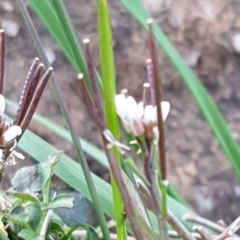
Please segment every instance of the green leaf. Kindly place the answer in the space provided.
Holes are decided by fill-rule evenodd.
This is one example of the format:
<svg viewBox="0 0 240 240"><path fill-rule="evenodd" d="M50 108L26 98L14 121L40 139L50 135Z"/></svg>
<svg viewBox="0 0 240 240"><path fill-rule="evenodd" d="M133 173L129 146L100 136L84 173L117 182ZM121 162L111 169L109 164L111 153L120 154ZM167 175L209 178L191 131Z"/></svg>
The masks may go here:
<svg viewBox="0 0 240 240"><path fill-rule="evenodd" d="M71 208L75 205L73 203L74 197L71 196L66 194L61 194L57 196L52 200L52 201L44 206L43 207L42 209L44 210L48 209L65 208Z"/></svg>
<svg viewBox="0 0 240 240"><path fill-rule="evenodd" d="M48 157L47 160L46 160L39 165L39 169L40 173L41 184L43 199L43 203L48 203L49 199L50 188L51 182L51 178L54 172L53 173L53 169L60 160L60 155L61 157L62 152L58 152Z"/></svg>
<svg viewBox="0 0 240 240"><path fill-rule="evenodd" d="M66 190L62 193L67 194L74 199L72 208L69 209L65 208L59 208L54 210L61 218L66 225L70 227L85 223L90 219L92 213L92 209L91 205L87 199L82 195L78 192L69 190ZM62 192L61 189L60 192Z"/></svg>
<svg viewBox="0 0 240 240"><path fill-rule="evenodd" d="M60 232L64 233L63 227L64 229L65 224L59 216L54 212L53 212L51 220L51 229L54 229L56 231L62 231Z"/></svg>
<svg viewBox="0 0 240 240"><path fill-rule="evenodd" d="M31 203L26 206L20 205L21 206L16 206L12 211L10 216L11 220L13 223L25 228L30 228L35 229L39 222L41 217L41 207L38 205L40 204ZM30 227L27 226L31 225L30 226Z"/></svg>
<svg viewBox="0 0 240 240"><path fill-rule="evenodd" d="M154 35L158 44L161 48L179 74L193 96L195 100L203 114L221 146L226 155L230 161L238 177L240 177L240 163L239 159L240 151L238 146L236 142L233 138L221 114L214 103L209 95L199 80L194 73L186 64L174 47L159 27L154 23L153 32L154 30ZM145 9L142 4L139 0L120 0L126 8L141 25L145 28L147 28L146 21L151 16Z"/></svg>
<svg viewBox="0 0 240 240"><path fill-rule="evenodd" d="M20 237L26 240L45 240L41 237L36 235L34 231L29 229L24 229L17 235Z"/></svg>
<svg viewBox="0 0 240 240"><path fill-rule="evenodd" d="M69 45L68 51L68 55L71 54L71 59L74 63L74 67L76 64L76 69L79 74L79 72L83 73L84 77L84 83L87 89L89 89L89 83L87 70L85 61L81 46L75 33L74 27L70 18L63 4L62 0L51 0L52 5L58 19L60 26L63 30L64 35L67 41L68 47ZM33 8L35 4L39 4L39 2L37 1L31 1ZM51 26L51 23L46 23L50 26ZM58 36L60 35L55 35Z"/></svg>
<svg viewBox="0 0 240 240"><path fill-rule="evenodd" d="M18 231L20 228L31 229L31 228L29 224L29 215L28 217L25 210L26 209L22 207L18 207L17 209L19 212L20 210L19 215L10 213L12 214L7 216L6 217L8 221L11 225L11 227L14 231Z"/></svg>
<svg viewBox="0 0 240 240"><path fill-rule="evenodd" d="M62 240L68 240L73 233L74 231L80 227L86 229L88 229L88 225L86 224L79 224L77 225L76 225L70 228L66 233Z"/></svg>
<svg viewBox="0 0 240 240"><path fill-rule="evenodd" d="M41 204L40 200L36 197L36 195L29 193L17 193L7 192L7 194L10 194L15 196L16 197L25 201L29 201L37 204L37 205L41 206Z"/></svg>
<svg viewBox="0 0 240 240"><path fill-rule="evenodd" d="M58 18L49 1L42 1L30 0L28 1L32 7L36 12L54 38L59 45L60 45L62 50L77 72L79 72L80 71L77 63L71 53L70 47L64 33Z"/></svg>
<svg viewBox="0 0 240 240"><path fill-rule="evenodd" d="M22 192L20 193L28 192L33 193L41 191L40 179L39 172L39 165L34 165L36 166L23 167L18 170L15 174L11 182L13 187L15 188L17 192Z"/></svg>
<svg viewBox="0 0 240 240"><path fill-rule="evenodd" d="M87 233L88 240L98 240L99 238L97 233L93 227L89 227Z"/></svg>

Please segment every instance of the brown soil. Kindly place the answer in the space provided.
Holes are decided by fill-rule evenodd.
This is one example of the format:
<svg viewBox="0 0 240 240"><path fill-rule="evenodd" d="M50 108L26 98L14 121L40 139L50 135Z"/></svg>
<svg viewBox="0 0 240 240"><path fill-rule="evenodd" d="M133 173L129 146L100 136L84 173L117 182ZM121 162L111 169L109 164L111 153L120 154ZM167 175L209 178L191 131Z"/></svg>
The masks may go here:
<svg viewBox="0 0 240 240"><path fill-rule="evenodd" d="M167 133L167 149L169 177L172 183L184 198L195 211L205 217L215 220L223 218L228 224L240 215L240 184L231 168L229 163L207 125L187 89L166 58L160 53L161 64L164 93L164 99L171 103L171 113L166 123ZM235 52L230 41L235 34L240 33L240 21L239 17L240 2L235 0L203 0L155 1L143 0L144 4L150 10L172 42L200 78L224 116L232 133L239 143L240 137L240 118L239 109L240 103L239 84L240 72L239 68L240 56ZM139 98L141 94L142 84L145 80L145 69L144 64L148 54L146 34L142 29L121 5L118 1L110 1L110 5L114 39L118 90L124 87L129 89L130 93ZM76 127L81 136L100 146L101 141L96 128L90 120L80 99L75 78L75 73L63 55L33 11L29 9L42 40L44 46L54 50L56 55L56 60L53 65L58 81ZM21 27L17 36L13 38L9 37L6 40L6 62L5 89L4 93L7 98L17 101L28 69L33 59L37 54L19 11L14 1L6 0L11 2L14 6L13 12L7 12L0 3L0 21L8 19L16 21ZM84 1L71 0L65 1L76 28L79 39L89 37L92 41L94 52L97 57L96 0ZM45 91L37 112L44 116L48 117L57 123L65 125L58 106L54 99L49 85ZM71 146L32 122L30 129L57 147L74 157ZM107 176L99 166L91 164L92 170L103 176ZM13 173L12 169L8 169L5 179L7 183ZM22 164L30 164L26 161L18 164L17 168Z"/></svg>

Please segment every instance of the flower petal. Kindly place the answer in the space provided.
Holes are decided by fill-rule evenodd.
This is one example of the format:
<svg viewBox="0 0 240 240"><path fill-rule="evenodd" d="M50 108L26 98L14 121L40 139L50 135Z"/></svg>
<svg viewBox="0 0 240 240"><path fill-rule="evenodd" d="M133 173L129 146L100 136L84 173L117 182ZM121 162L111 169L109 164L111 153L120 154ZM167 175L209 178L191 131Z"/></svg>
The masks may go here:
<svg viewBox="0 0 240 240"><path fill-rule="evenodd" d="M143 121L145 125L150 125L150 124L152 125L157 124L157 118L156 111L156 107L155 107L152 105L147 105L144 110L144 112Z"/></svg>
<svg viewBox="0 0 240 240"><path fill-rule="evenodd" d="M6 105L4 96L0 94L0 115L3 116L4 114Z"/></svg>
<svg viewBox="0 0 240 240"><path fill-rule="evenodd" d="M162 113L162 120L165 121L169 113L170 109L170 103L166 101L162 101L161 103Z"/></svg>
<svg viewBox="0 0 240 240"><path fill-rule="evenodd" d="M11 153L16 157L23 160L25 159L25 156L22 154L18 152L14 151Z"/></svg>
<svg viewBox="0 0 240 240"><path fill-rule="evenodd" d="M125 118L125 98L126 98L124 94L119 94L115 96L115 101L116 111L120 118L123 118L121 119Z"/></svg>
<svg viewBox="0 0 240 240"><path fill-rule="evenodd" d="M11 142L12 140L16 139L17 136L21 135L22 131L21 127L17 126L11 126L3 135L4 140L3 143L4 146Z"/></svg>
<svg viewBox="0 0 240 240"><path fill-rule="evenodd" d="M136 109L136 112L139 118L143 118L144 112L143 102L139 102Z"/></svg>

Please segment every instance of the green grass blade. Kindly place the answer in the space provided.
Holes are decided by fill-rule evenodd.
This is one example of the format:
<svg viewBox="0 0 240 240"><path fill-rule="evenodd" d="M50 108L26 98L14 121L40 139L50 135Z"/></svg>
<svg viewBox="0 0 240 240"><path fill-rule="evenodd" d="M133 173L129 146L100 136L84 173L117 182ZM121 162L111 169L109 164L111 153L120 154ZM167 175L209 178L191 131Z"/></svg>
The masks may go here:
<svg viewBox="0 0 240 240"><path fill-rule="evenodd" d="M43 22L46 27L55 40L61 48L65 55L72 65L77 72L84 72L84 68L86 72L86 69L85 64L79 65L79 64L75 59L71 52L70 46L66 38L58 18L56 14L49 1L28 0L31 6L35 11Z"/></svg>
<svg viewBox="0 0 240 240"><path fill-rule="evenodd" d="M112 133L116 139L119 139L118 119L116 113L114 98L116 93L115 78L114 56L113 52L112 41L112 36L108 8L106 0L98 0L98 28L99 46L99 50L101 70L101 74L103 86L103 95L105 115L106 123L107 127ZM111 182L113 191L114 205L116 221L116 227L118 238L118 240L122 240L126 239L126 228L125 219L123 213L124 211L122 197L115 180L111 175ZM119 165L121 161L119 152L115 148L115 157Z"/></svg>
<svg viewBox="0 0 240 240"><path fill-rule="evenodd" d="M72 22L66 10L62 0L51 0L52 5L55 11L66 38L69 46L71 55L73 58L77 66L78 74L79 72L83 73L84 77L84 83L87 89L89 89L88 73L87 72L86 65L82 49L79 43L73 26L71 22Z"/></svg>
<svg viewBox="0 0 240 240"><path fill-rule="evenodd" d="M239 162L240 151L238 146L236 142L233 138L221 114L214 103L209 95L199 80L194 73L186 64L174 47L159 27L154 23L154 34L157 42L170 61L178 72L194 98L212 130L216 137L221 147L230 161L238 177L240 177L240 160ZM147 29L146 21L150 16L148 12L144 8L142 4L139 0L120 0L123 4L134 17L143 27Z"/></svg>

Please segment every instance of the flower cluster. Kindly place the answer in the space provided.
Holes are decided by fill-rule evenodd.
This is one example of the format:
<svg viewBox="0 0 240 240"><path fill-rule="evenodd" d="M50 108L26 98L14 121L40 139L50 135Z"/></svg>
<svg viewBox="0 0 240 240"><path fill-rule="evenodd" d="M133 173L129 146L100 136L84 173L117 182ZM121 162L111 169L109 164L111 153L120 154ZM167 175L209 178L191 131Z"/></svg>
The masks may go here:
<svg viewBox="0 0 240 240"><path fill-rule="evenodd" d="M115 96L116 111L122 122L122 124L126 132L131 134L135 136L145 135L148 137L153 137L156 132L157 126L157 112L156 107L151 104L145 105L142 101L138 103L136 101L132 96L127 96L123 93L122 93ZM169 102L164 101L161 102L162 114L162 120L165 121L169 113L170 107Z"/></svg>
<svg viewBox="0 0 240 240"><path fill-rule="evenodd" d="M20 126L15 125L11 125L9 122L8 123L4 117L5 105L5 99L1 94L0 97L0 169L2 169L6 166L16 165L15 157L22 159L24 159L24 156L14 150L17 144L17 138L22 134L22 130Z"/></svg>

